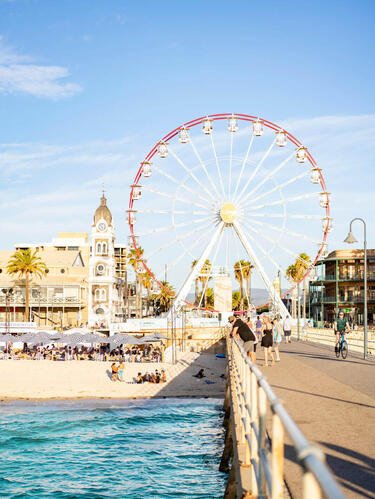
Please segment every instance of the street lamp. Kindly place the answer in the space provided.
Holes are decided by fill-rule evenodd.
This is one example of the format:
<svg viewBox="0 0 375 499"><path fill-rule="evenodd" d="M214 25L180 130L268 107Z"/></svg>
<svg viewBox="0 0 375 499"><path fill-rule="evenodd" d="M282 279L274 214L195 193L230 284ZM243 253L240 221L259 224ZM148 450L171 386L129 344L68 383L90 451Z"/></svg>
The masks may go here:
<svg viewBox="0 0 375 499"><path fill-rule="evenodd" d="M365 221L361 218L355 218L351 220L350 225L349 232L347 236L344 241L345 243L352 244L358 242L356 238L352 235L352 223L357 220L362 222L364 227L364 359L367 359L367 347L368 343L367 330L367 250L366 229L366 225Z"/></svg>

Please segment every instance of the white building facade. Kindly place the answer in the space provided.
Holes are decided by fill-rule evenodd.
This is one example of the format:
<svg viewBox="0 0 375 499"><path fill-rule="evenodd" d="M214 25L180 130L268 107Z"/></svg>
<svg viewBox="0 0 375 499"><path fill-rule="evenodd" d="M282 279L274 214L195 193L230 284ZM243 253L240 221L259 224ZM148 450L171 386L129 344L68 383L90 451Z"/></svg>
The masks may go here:
<svg viewBox="0 0 375 499"><path fill-rule="evenodd" d="M113 324L122 320L123 308L123 300L124 280L116 276L115 244L114 226L111 212L107 206L107 201L103 192L100 205L95 211L91 234L91 245L89 269L89 296L88 305L89 309L88 318L89 326L107 329L111 329Z"/></svg>

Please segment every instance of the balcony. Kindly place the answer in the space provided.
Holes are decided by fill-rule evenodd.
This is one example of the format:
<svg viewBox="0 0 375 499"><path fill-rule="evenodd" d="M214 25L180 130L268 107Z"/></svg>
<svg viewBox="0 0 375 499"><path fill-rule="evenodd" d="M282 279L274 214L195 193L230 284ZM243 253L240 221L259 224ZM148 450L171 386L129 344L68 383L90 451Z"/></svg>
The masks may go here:
<svg viewBox="0 0 375 499"><path fill-rule="evenodd" d="M30 296L29 305L33 307L44 306L51 307L56 305L59 306L79 306L81 303L81 299L78 297L68 297L70 296L62 297L51 297L47 298L46 296L36 297ZM21 295L11 296L7 301L5 296L0 296L0 305L5 306L8 304L9 307L25 306L25 297Z"/></svg>
<svg viewBox="0 0 375 499"><path fill-rule="evenodd" d="M339 296L337 302L340 304L348 304L364 303L364 294L362 293L357 294L359 295L347 297ZM314 304L319 304L323 303L332 304L336 304L336 296L324 296L322 297L318 296L314 296L311 303ZM367 295L367 303L375 303L375 292L370 291Z"/></svg>
<svg viewBox="0 0 375 499"><path fill-rule="evenodd" d="M364 277L364 275L362 271L361 273L357 274L351 274L339 273L337 281L363 281ZM318 275L316 281L314 282L332 281L336 281L336 276L335 274L331 275L327 274L329 275ZM375 281L375 274L372 273L367 275L368 282L369 281Z"/></svg>

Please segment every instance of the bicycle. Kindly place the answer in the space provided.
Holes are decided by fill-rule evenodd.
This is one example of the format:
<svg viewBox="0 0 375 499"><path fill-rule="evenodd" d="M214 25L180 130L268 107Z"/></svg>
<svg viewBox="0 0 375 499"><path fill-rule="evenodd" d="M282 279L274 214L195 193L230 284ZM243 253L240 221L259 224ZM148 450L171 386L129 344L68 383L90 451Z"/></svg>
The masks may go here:
<svg viewBox="0 0 375 499"><path fill-rule="evenodd" d="M342 358L345 359L347 358L348 352L348 345L345 339L345 332L340 332L340 337L337 350L335 348L336 357L339 358L341 353Z"/></svg>

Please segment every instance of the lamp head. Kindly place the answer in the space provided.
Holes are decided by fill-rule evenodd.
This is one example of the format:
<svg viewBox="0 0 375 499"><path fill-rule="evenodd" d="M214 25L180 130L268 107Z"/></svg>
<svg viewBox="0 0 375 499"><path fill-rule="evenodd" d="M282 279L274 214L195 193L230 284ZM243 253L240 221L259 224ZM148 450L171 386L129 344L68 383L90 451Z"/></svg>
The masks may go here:
<svg viewBox="0 0 375 499"><path fill-rule="evenodd" d="M356 238L353 235L351 231L350 230L347 236L344 241L345 243L352 244L358 242Z"/></svg>

